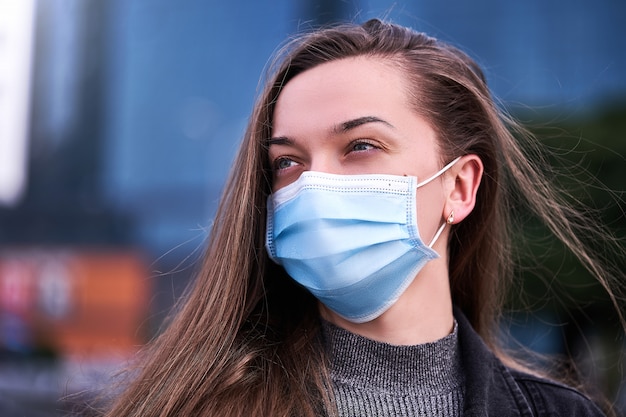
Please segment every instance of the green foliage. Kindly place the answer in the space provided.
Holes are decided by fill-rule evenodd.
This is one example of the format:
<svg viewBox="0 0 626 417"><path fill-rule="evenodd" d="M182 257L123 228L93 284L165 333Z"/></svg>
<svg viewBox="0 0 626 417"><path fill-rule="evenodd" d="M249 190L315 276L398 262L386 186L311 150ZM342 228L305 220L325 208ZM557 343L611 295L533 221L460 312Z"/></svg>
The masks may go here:
<svg viewBox="0 0 626 417"><path fill-rule="evenodd" d="M609 294L566 248L534 217L524 207L524 202L520 200L516 215L520 222L515 235L514 248L518 264L514 284L506 303L511 317L516 317L515 312L526 311L532 320L523 322L521 329L538 323L555 331L560 339L549 354L565 358L565 373L600 397L611 403L617 400L626 372L623 364L626 357L624 330ZM624 315L626 311L625 286L626 250L626 102L583 117L566 117L525 111L515 112L514 116L545 146L549 170L546 175L562 191L568 203L585 212L585 226L598 230L603 224L606 230L600 230L602 238L583 237L583 244L592 249L614 274L608 279L615 279L618 286L615 290ZM533 340L525 340L522 344L532 344ZM550 322L545 321L542 317L551 317ZM564 375L562 368L557 374Z"/></svg>
<svg viewBox="0 0 626 417"><path fill-rule="evenodd" d="M546 147L550 170L546 174L566 196L567 201L586 213L591 228L600 223L607 226L607 240L585 239L584 243L595 250L611 266L622 271L626 270L626 254L624 244L626 237L626 104L607 108L592 115L566 118L537 113L518 112L517 117L538 139ZM517 252L519 256L518 287L514 289L509 299L509 306L514 309L530 307L537 310L546 308L565 312L571 309L590 309L603 311L603 317L613 317L615 313L606 291L601 287L560 242L555 239L535 218L525 215L525 219L515 241ZM525 298L519 297L523 290Z"/></svg>

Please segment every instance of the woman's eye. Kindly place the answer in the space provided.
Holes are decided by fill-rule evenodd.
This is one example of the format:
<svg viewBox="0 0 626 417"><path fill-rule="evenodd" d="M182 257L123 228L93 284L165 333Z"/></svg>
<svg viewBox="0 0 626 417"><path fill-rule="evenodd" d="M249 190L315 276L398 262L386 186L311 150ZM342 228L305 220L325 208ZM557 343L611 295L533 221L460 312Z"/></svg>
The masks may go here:
<svg viewBox="0 0 626 417"><path fill-rule="evenodd" d="M352 145L352 151L360 152L364 151L368 151L374 149L376 149L376 146L371 143L362 141L358 141L360 142L354 142Z"/></svg>
<svg viewBox="0 0 626 417"><path fill-rule="evenodd" d="M280 157L282 158L277 158L274 162L274 169L277 171L287 169L298 164L292 159L284 157Z"/></svg>

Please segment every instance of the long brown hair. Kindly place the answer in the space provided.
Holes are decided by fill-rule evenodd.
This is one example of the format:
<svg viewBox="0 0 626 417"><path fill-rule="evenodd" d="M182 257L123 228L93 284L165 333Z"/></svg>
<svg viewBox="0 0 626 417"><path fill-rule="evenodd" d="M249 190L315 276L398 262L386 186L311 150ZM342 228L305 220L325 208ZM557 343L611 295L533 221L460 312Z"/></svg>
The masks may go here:
<svg viewBox="0 0 626 417"><path fill-rule="evenodd" d="M317 31L294 39L280 53L254 110L219 207L201 270L165 331L146 348L131 381L109 412L109 416L241 415L284 416L317 416L332 409L329 380L319 337L319 327L315 299L292 282L283 269L270 262L264 248L266 200L272 186L266 141L271 137L274 106L283 87L297 74L326 62L360 55L388 61L403 70L412 91L408 91L416 112L427 119L438 135L443 162L468 153L479 155L484 165L484 175L472 214L452 229L449 245L451 295L484 340L497 352L498 348L493 332L512 270L509 214L513 205L526 204L581 260L611 293L609 282L594 259L585 250L576 234L585 223L552 189L532 160L541 155L518 143L517 127L495 106L480 68L462 51L418 32L374 19L362 25L343 25Z"/></svg>

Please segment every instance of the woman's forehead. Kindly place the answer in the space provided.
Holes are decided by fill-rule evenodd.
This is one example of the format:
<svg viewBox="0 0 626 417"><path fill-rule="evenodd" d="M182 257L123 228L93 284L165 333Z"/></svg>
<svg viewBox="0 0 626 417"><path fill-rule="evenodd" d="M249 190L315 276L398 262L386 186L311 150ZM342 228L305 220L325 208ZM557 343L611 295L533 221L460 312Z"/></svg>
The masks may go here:
<svg viewBox="0 0 626 417"><path fill-rule="evenodd" d="M380 117L394 109L409 107L406 82L400 71L383 62L380 58L364 57L354 57L325 63L300 73L286 84L279 96L273 113L272 128L272 136L277 136L284 127L296 128L304 123L312 122L316 120L334 124L367 116L376 116Z"/></svg>

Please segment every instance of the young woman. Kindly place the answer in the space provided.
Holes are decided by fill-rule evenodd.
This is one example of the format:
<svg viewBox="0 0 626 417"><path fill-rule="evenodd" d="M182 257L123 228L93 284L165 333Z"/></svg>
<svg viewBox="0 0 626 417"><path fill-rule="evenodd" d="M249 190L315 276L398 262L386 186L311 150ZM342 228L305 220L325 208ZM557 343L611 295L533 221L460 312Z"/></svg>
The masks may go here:
<svg viewBox="0 0 626 417"><path fill-rule="evenodd" d="M511 133L514 126L496 109L479 67L461 51L409 29L374 20L361 25L338 26L302 36L286 47L255 107L216 218L204 262L194 284L165 331L145 351L132 378L107 414L111 416L458 416L485 415L502 416L603 415L581 392L525 371L503 353L495 338L498 316L511 270L510 205L524 201L611 291L601 268L585 250L576 234L578 216L552 191Z"/></svg>

